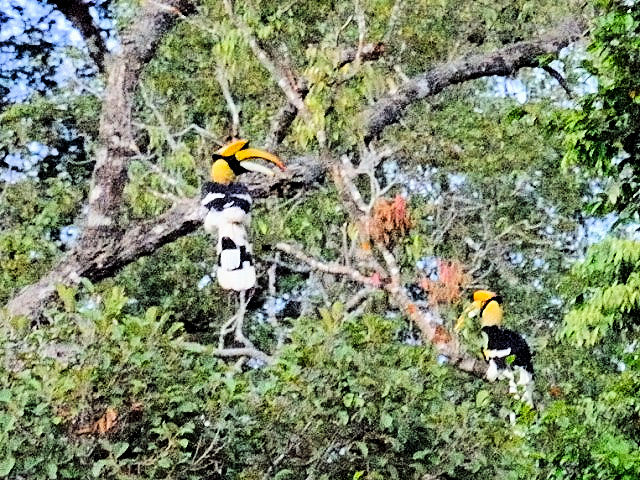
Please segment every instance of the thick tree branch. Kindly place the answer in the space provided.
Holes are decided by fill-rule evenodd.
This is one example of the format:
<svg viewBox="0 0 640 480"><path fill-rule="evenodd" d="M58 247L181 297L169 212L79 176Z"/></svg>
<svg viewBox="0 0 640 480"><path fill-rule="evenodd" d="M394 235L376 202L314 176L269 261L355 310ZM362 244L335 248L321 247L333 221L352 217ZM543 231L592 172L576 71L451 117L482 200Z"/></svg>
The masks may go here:
<svg viewBox="0 0 640 480"><path fill-rule="evenodd" d="M106 46L100 34L100 29L94 22L89 10L90 4L80 0L71 1L53 0L48 0L50 4L54 5L72 24L80 32L86 43L90 56L95 63L101 73L104 71L104 59L106 51Z"/></svg>
<svg viewBox="0 0 640 480"><path fill-rule="evenodd" d="M178 17L193 8L188 0L167 0L161 5L151 2L145 2L132 25L122 33L120 53L112 58L107 65L107 83L104 95L99 131L100 144L92 177L89 196L89 208L83 237L92 236L92 229L110 229L117 228L117 218L122 202L122 194L127 178L127 170L130 158L136 151L131 120L134 95L143 68L151 60L160 41L164 35L173 25Z"/></svg>
<svg viewBox="0 0 640 480"><path fill-rule="evenodd" d="M132 225L121 235L114 235L108 231L103 233L96 230L74 249L50 272L36 283L25 288L6 305L9 315L23 315L34 317L41 315L42 310L54 295L56 283L77 284L82 276L95 281L112 275L125 266L142 256L151 254L160 247L196 230L202 223L205 213L201 208L198 198L181 200L164 214L155 219ZM272 179L267 179L247 175L244 180L254 198L265 197L277 194L290 195L302 188L308 188L315 182L321 179L325 170L314 157L302 157L297 164L289 165L287 171Z"/></svg>
<svg viewBox="0 0 640 480"><path fill-rule="evenodd" d="M446 87L479 78L496 75L505 76L512 75L521 68L538 66L540 57L551 54L555 54L570 43L582 37L582 28L578 22L571 21L549 34L536 40L519 42L489 53L476 55L440 65L427 72L412 78L395 93L384 96L365 112L365 138L367 142L379 136L385 127L398 121L407 107L421 99L437 94Z"/></svg>

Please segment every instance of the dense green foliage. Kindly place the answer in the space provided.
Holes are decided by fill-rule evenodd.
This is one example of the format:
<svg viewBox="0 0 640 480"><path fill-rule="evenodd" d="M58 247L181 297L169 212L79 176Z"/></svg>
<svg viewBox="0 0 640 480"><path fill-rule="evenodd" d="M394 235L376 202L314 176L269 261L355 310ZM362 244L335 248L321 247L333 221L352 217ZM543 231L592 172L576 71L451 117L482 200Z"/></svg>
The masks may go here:
<svg viewBox="0 0 640 480"><path fill-rule="evenodd" d="M639 220L637 207L640 203L640 144L638 137L640 130L640 79L638 75L640 68L640 11L637 2L608 1L601 1L604 13L597 21L589 48L590 56L585 66L590 73L597 76L599 83L597 92L581 99L581 109L573 112L567 123L566 150L565 161L585 165L606 179L604 191L595 206L601 211L617 210L623 219Z"/></svg>
<svg viewBox="0 0 640 480"><path fill-rule="evenodd" d="M98 301L87 284L84 292L61 291L67 310L55 314L56 324L31 332L17 325L2 329L4 355L0 387L3 475L9 471L34 478L85 478L90 474L100 478L304 478L417 478L426 473L462 478L474 475L483 478L635 478L640 472L640 462L633 436L637 434L637 369L625 373L601 373L602 390L593 397L581 392L578 378L564 384L560 400L545 396L545 408L537 412L522 410L515 426L509 422L509 410L522 408L504 394L505 385L487 389L483 382L438 365L429 349L401 343L404 327L400 318L387 319L374 315L346 317L337 306L319 318L300 318L294 322L295 332L275 367L240 372L186 340L180 325L154 307L139 315L127 314L128 302L119 288L110 289ZM86 431L110 407L118 412L117 421L104 436ZM54 347L46 339L56 339Z"/></svg>

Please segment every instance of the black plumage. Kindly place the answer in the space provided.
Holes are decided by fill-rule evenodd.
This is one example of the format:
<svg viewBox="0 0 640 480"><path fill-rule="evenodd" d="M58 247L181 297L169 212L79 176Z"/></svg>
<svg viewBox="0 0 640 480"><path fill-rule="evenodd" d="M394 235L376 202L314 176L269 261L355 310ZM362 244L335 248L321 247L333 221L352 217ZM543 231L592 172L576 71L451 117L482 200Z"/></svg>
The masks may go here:
<svg viewBox="0 0 640 480"><path fill-rule="evenodd" d="M235 265L224 265L229 270L237 270L241 269L246 265L245 262L248 262L249 267L253 265L252 255L247 249L246 244L239 247L236 244L231 238L227 237L223 237L221 240L221 252L238 249L239 251L238 263ZM218 266L222 267L222 255L220 255L218 261Z"/></svg>
<svg viewBox="0 0 640 480"><path fill-rule="evenodd" d="M202 192L203 204L207 210L212 210L220 212L223 210L234 206L239 208L246 213L250 212L252 201L248 189L244 184L238 183L222 184L211 182L206 182L202 188Z"/></svg>
<svg viewBox="0 0 640 480"><path fill-rule="evenodd" d="M521 335L514 331L493 325L494 326L486 326L482 327L482 331L487 335L488 341L487 346L488 350L500 350L511 349L511 352L505 357L492 357L492 358L500 370L507 368L506 359L510 354L515 357L512 365L522 367L533 375L532 355L531 351L527 343Z"/></svg>

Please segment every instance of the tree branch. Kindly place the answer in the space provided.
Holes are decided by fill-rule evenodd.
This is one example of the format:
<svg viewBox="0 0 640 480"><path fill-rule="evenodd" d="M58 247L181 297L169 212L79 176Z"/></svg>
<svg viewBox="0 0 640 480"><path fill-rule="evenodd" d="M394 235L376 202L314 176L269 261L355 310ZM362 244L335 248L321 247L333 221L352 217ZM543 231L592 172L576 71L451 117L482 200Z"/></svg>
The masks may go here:
<svg viewBox="0 0 640 480"><path fill-rule="evenodd" d="M185 198L157 218L130 226L122 235L102 234L96 230L92 236L85 236L85 241L79 244L51 271L36 283L26 287L6 305L9 315L24 315L30 317L36 317L42 314L42 310L55 294L56 283L77 284L82 276L95 281L112 275L125 266L142 256L151 254L160 247L196 230L201 225L205 212L201 209L199 198ZM321 179L324 172L323 166L313 157L301 157L300 163L289 165L286 171L271 179L247 175L245 181L253 198L266 197L272 195L276 192L282 195L290 195L302 188L308 188L315 182Z"/></svg>
<svg viewBox="0 0 640 480"><path fill-rule="evenodd" d="M369 287L377 287L385 289L397 307L411 319L420 330L424 338L431 343L438 353L447 357L447 362L457 368L480 378L484 377L487 368L485 363L462 352L456 338L451 335L440 323L437 315L430 311L424 311L418 308L409 298L405 290L400 283L399 270L394 257L387 249L380 245L375 245L382 253L386 263L389 274L389 280L380 285L369 276L365 275L354 268L332 262L325 262L314 258L308 255L299 247L281 242L276 245L277 249L294 257L308 265L315 270L336 275L348 276L351 280ZM368 291L373 292L375 288Z"/></svg>
<svg viewBox="0 0 640 480"><path fill-rule="evenodd" d="M546 65L541 68L559 83L558 84L562 87L569 98L573 98L572 93L566 81L562 75L557 71L550 66Z"/></svg>
<svg viewBox="0 0 640 480"><path fill-rule="evenodd" d="M122 194L127 178L127 170L130 158L137 150L134 140L132 123L131 119L134 95L143 68L151 60L160 41L166 32L172 27L179 15L192 10L193 6L188 0L168 0L161 6L151 2L145 2L132 25L123 32L121 40L121 52L110 60L107 66L107 82L103 100L103 107L100 120L99 133L100 146L98 150L90 187L88 212L83 236L79 243L84 243L86 238L91 237L93 229L117 229L117 217L122 204Z"/></svg>
<svg viewBox="0 0 640 480"><path fill-rule="evenodd" d="M482 77L497 75L508 76L525 67L535 67L539 65L539 58L544 55L555 54L570 43L582 37L582 28L578 22L570 21L549 34L536 40L519 42L489 53L476 55L440 65L427 72L414 77L407 82L395 93L384 96L365 112L365 141L368 142L379 136L386 126L397 122L408 106L424 98L437 94L446 87Z"/></svg>
<svg viewBox="0 0 640 480"><path fill-rule="evenodd" d="M81 0L68 1L56 0L49 0L47 1L63 14L81 34L86 43L90 56L100 72L104 72L104 58L106 51L106 46L100 34L100 29L94 22L89 10L90 4L86 3Z"/></svg>
<svg viewBox="0 0 640 480"><path fill-rule="evenodd" d="M290 126L298 115L298 109L292 102L288 102L277 112L272 121L270 131L267 137L266 144L267 148L273 148L281 142L287 134ZM385 46L381 43L370 43L362 45L360 53L360 61L374 61L381 57L385 51ZM348 64L355 61L358 55L359 49L356 47L346 47L340 51L335 68L338 70ZM297 80L298 91L303 101L309 90L308 86L298 78Z"/></svg>

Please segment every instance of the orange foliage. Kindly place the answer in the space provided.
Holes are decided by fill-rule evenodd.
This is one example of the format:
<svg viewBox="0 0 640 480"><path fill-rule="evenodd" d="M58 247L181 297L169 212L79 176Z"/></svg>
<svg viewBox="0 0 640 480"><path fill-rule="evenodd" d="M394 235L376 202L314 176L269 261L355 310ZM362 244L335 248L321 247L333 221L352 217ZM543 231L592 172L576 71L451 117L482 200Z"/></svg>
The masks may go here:
<svg viewBox="0 0 640 480"><path fill-rule="evenodd" d="M562 396L563 396L563 392L561 388L560 387L556 385L552 385L549 390L550 395L554 398L558 398Z"/></svg>
<svg viewBox="0 0 640 480"><path fill-rule="evenodd" d="M79 435L83 434L96 433L103 435L109 432L116 426L118 415L116 410L112 407L108 407L103 415L95 422L89 425L77 429L75 433Z"/></svg>
<svg viewBox="0 0 640 480"><path fill-rule="evenodd" d="M367 228L369 234L374 240L388 245L393 241L405 235L412 225L407 205L407 201L401 195L397 195L393 200L382 198L378 199L374 205L372 217L368 223Z"/></svg>
<svg viewBox="0 0 640 480"><path fill-rule="evenodd" d="M437 325L436 327L434 336L432 340L436 345L440 345L448 343L452 340L452 338L448 331L443 327L441 325Z"/></svg>
<svg viewBox="0 0 640 480"><path fill-rule="evenodd" d="M421 288L428 293L429 299L429 303L432 305L452 303L460 299L462 290L469 281L468 275L464 271L460 263L453 261L449 262L438 259L438 280L434 281L427 278L423 278L420 283Z"/></svg>

